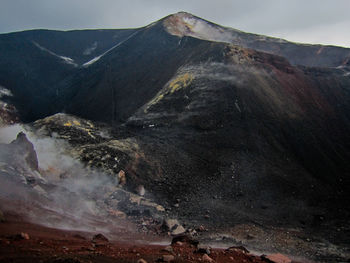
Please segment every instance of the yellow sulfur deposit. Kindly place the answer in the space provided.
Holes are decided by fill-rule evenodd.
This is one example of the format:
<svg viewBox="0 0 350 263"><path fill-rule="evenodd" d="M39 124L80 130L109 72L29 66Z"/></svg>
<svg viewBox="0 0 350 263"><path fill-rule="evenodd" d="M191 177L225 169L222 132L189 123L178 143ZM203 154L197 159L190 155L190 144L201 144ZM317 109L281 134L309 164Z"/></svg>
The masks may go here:
<svg viewBox="0 0 350 263"><path fill-rule="evenodd" d="M163 99L165 95L171 94L183 88L185 88L189 86L193 80L194 79L193 75L189 73L184 73L186 74L179 75L170 82L168 86L164 91L164 89L160 92L149 102L147 106L144 110L145 113L147 113L149 107L155 104L156 104Z"/></svg>
<svg viewBox="0 0 350 263"><path fill-rule="evenodd" d="M184 88L190 85L193 79L193 75L188 73L184 73L186 74L180 75L176 78L170 82L169 86L170 88L170 92L171 94L178 90L182 88Z"/></svg>

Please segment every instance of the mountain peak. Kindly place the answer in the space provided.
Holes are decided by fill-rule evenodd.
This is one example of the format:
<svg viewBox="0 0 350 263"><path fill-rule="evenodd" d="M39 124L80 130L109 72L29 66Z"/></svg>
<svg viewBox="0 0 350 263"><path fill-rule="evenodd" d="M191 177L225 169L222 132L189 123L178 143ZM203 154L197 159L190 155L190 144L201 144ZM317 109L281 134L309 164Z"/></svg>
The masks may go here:
<svg viewBox="0 0 350 263"><path fill-rule="evenodd" d="M171 15L166 18L163 22L165 28L169 34L178 36L180 37L189 36L205 40L220 42L232 42L232 33L228 32L228 29L210 22L186 12L182 11Z"/></svg>

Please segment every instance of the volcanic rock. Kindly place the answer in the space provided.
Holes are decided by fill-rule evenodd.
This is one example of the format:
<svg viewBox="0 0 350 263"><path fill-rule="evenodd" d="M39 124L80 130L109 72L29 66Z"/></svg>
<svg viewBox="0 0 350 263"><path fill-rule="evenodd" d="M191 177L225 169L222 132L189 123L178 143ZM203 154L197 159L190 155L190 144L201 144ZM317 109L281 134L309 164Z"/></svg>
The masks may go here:
<svg viewBox="0 0 350 263"><path fill-rule="evenodd" d="M157 211L160 212L165 212L165 208L163 206L159 205L157 205L156 208Z"/></svg>
<svg viewBox="0 0 350 263"><path fill-rule="evenodd" d="M174 251L172 247L173 246L168 246L163 249L161 250L171 253L175 252Z"/></svg>
<svg viewBox="0 0 350 263"><path fill-rule="evenodd" d="M201 225L195 230L198 232L204 232L208 230L202 225Z"/></svg>
<svg viewBox="0 0 350 263"><path fill-rule="evenodd" d="M16 110L15 106L12 105L7 103L0 100L0 126L11 125L12 125L21 121L18 115L18 111ZM0 99L1 97L1 86L0 88Z"/></svg>
<svg viewBox="0 0 350 263"><path fill-rule="evenodd" d="M136 189L137 194L141 196L144 196L145 194L145 189L143 185L139 185Z"/></svg>
<svg viewBox="0 0 350 263"><path fill-rule="evenodd" d="M171 235L178 235L182 234L186 232L185 228L179 223L177 219L165 219L163 223L163 228L171 233Z"/></svg>
<svg viewBox="0 0 350 263"><path fill-rule="evenodd" d="M227 247L226 251L238 251L242 252L246 254L250 253L249 250L248 251L245 247L241 246L232 246L228 248Z"/></svg>
<svg viewBox="0 0 350 263"><path fill-rule="evenodd" d="M101 234L98 234L94 236L93 235L92 242L97 243L108 243L109 241L105 236Z"/></svg>
<svg viewBox="0 0 350 263"><path fill-rule="evenodd" d="M203 262L215 262L213 259L206 254L205 253L202 257Z"/></svg>
<svg viewBox="0 0 350 263"><path fill-rule="evenodd" d="M46 196L48 196L47 192L39 185L36 185L32 188L35 190L37 190L35 191L41 195Z"/></svg>
<svg viewBox="0 0 350 263"><path fill-rule="evenodd" d="M197 246L199 243L199 241L192 238L191 236L187 235L179 235L174 237L173 236L172 243L171 241L172 246L176 244L178 242L184 243L192 246Z"/></svg>
<svg viewBox="0 0 350 263"><path fill-rule="evenodd" d="M162 255L161 260L160 258L160 262L171 262L175 260L175 257L172 255Z"/></svg>
<svg viewBox="0 0 350 263"><path fill-rule="evenodd" d="M25 133L21 132L17 134L17 138L10 143L11 144L9 145L14 147L14 155L17 156L21 156L25 161L29 168L33 170L34 171L38 171L38 160L36 152L33 145L27 138Z"/></svg>
<svg viewBox="0 0 350 263"><path fill-rule="evenodd" d="M208 246L202 245L198 245L197 248L196 252L199 253L206 254L210 255L211 251L211 248Z"/></svg>
<svg viewBox="0 0 350 263"><path fill-rule="evenodd" d="M123 212L118 210L110 209L108 211L110 215L118 218L122 218L124 219L128 216Z"/></svg>
<svg viewBox="0 0 350 263"><path fill-rule="evenodd" d="M122 170L120 170L118 174L118 179L119 185L120 185L122 186L126 184L126 175L124 171Z"/></svg>
<svg viewBox="0 0 350 263"><path fill-rule="evenodd" d="M9 237L9 239L14 240L29 240L30 238L29 234L22 232L20 233Z"/></svg>

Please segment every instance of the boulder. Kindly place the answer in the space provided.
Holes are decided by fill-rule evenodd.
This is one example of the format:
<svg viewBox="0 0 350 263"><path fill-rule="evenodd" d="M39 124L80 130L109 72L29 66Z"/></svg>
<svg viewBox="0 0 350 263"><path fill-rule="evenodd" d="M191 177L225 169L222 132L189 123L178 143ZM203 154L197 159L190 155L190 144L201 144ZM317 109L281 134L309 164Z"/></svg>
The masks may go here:
<svg viewBox="0 0 350 263"><path fill-rule="evenodd" d="M120 185L122 186L126 184L126 175L124 171L122 170L120 170L118 174L118 179L119 185Z"/></svg>
<svg viewBox="0 0 350 263"><path fill-rule="evenodd" d="M20 239L27 240L31 239L30 238L30 237L28 233L21 232L23 233L20 233L19 237L20 235Z"/></svg>
<svg viewBox="0 0 350 263"><path fill-rule="evenodd" d="M211 251L211 248L208 246L202 245L198 245L197 248L196 252L199 253L210 255Z"/></svg>
<svg viewBox="0 0 350 263"><path fill-rule="evenodd" d="M241 246L232 246L228 248L227 247L226 251L238 251L243 253L246 254L250 253L249 250L248 251L245 247Z"/></svg>
<svg viewBox="0 0 350 263"><path fill-rule="evenodd" d="M118 210L110 209L108 211L111 216L119 218L126 219L127 215L123 212Z"/></svg>
<svg viewBox="0 0 350 263"><path fill-rule="evenodd" d="M165 208L163 206L159 205L157 205L156 208L157 211L160 212L165 212Z"/></svg>
<svg viewBox="0 0 350 263"><path fill-rule="evenodd" d="M162 255L161 260L159 261L164 262L171 262L175 260L175 257L172 255Z"/></svg>
<svg viewBox="0 0 350 263"><path fill-rule="evenodd" d="M186 232L185 228L179 223L177 219L165 219L163 223L163 227L165 230L166 231L170 232L170 234L174 236L182 234Z"/></svg>
<svg viewBox="0 0 350 263"><path fill-rule="evenodd" d="M202 225L201 225L195 230L198 232L204 232L208 230Z"/></svg>
<svg viewBox="0 0 350 263"><path fill-rule="evenodd" d="M206 254L205 253L202 257L202 261L205 262L214 262L214 260Z"/></svg>
<svg viewBox="0 0 350 263"><path fill-rule="evenodd" d="M24 159L29 168L34 171L38 171L38 160L36 152L33 145L27 138L25 133L22 132L18 133L18 134L16 139L9 144L15 148L15 153L16 153L20 156L24 157Z"/></svg>
<svg viewBox="0 0 350 263"><path fill-rule="evenodd" d="M105 236L101 234L98 234L94 236L93 235L92 242L97 243L108 243L109 241Z"/></svg>
<svg viewBox="0 0 350 263"><path fill-rule="evenodd" d="M170 246L168 246L163 249L161 250L166 252L173 253L174 252L173 248Z"/></svg>
<svg viewBox="0 0 350 263"><path fill-rule="evenodd" d="M143 185L139 185L136 189L137 194L141 196L144 196L145 194L145 189Z"/></svg>
<svg viewBox="0 0 350 263"><path fill-rule="evenodd" d="M172 240L171 244L172 246L177 244L179 242L182 244L186 244L194 246L198 246L199 242L199 241L194 239L191 237L187 235L177 235L179 236L175 236Z"/></svg>
<svg viewBox="0 0 350 263"><path fill-rule="evenodd" d="M23 232L9 237L8 237L9 239L18 241L19 240L29 240L30 238L29 234Z"/></svg>

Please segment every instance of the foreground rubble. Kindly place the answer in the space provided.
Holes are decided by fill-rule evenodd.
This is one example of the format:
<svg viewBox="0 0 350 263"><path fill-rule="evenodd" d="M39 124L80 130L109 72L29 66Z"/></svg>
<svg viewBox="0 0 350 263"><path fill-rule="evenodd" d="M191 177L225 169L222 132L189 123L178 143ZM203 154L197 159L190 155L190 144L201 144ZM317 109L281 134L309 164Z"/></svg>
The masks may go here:
<svg viewBox="0 0 350 263"><path fill-rule="evenodd" d="M295 228L275 227L240 219L240 214L225 214L227 210L220 195L195 195L195 191L204 191L192 177L176 178L181 171L173 170L172 177L163 170L149 148L131 133L125 133L122 126L117 130L66 114L57 114L34 123L29 130L44 140L53 140L55 144L55 155L60 161L69 162L69 166L56 165L43 167L39 162L32 144L26 135L21 133L11 144L0 144L0 150L4 149L0 162L0 195L3 199L0 203L2 211L18 212L16 206L9 205L8 200L26 200L19 209L28 222L37 222L47 227L70 229L105 235L112 242L96 242L87 247L87 251L96 251L97 247L110 247L114 241L107 234L123 229L123 235L117 235L120 243L127 234L130 243L138 243L136 236L140 234L155 237L167 238L174 237L173 247L147 251L145 256L139 251L140 257L133 257L134 262L138 260L168 262L172 260L176 262L241 262L221 254L229 253L250 254L246 250L238 247L243 246L256 251L268 251L273 254L282 253L310 259L319 259L323 262L342 261L350 256L344 245L334 245L323 238L306 231L297 224ZM233 247L225 252L215 252L211 247ZM193 239L190 251L183 245L189 242L182 234ZM216 185L218 175L204 186L210 188ZM260 213L260 208L250 207L251 213ZM159 256L150 259L147 253L155 253ZM183 190L183 183L192 189L188 192ZM345 226L336 226L341 231L348 231ZM163 257L165 251L175 258ZM27 233L26 229L19 229L17 233ZM266 213L270 210L265 206L261 207ZM268 218L275 220L273 212ZM286 259L276 255L271 258ZM197 248L196 239L202 244ZM178 255L176 249L184 250ZM265 257L258 260L272 260ZM90 236L82 239L92 240ZM184 252L188 258L181 257ZM323 213L318 219L324 218ZM179 188L174 188L177 183Z"/></svg>
<svg viewBox="0 0 350 263"><path fill-rule="evenodd" d="M11 262L15 263L26 262L44 262L49 263L66 262L82 263L93 262L97 263L114 262L137 262L141 263L150 262L230 262L234 263L253 262L257 263L268 262L274 262L279 263L283 261L269 261L266 256L254 255L239 249L210 249L210 256L204 251L200 250L198 245L189 239L179 237L174 239L171 246L161 245L156 245L157 241L148 236L133 235L134 240L143 239L141 242L130 242L131 236L128 241L122 243L114 241L115 236L110 239L101 234L86 232L66 231L43 227L23 221L23 218L9 214L9 220L5 223L0 223L0 262ZM125 237L131 233L127 233L119 232L119 237ZM279 257L284 259L288 257L280 255ZM19 233L24 230L29 233ZM176 241L181 239L184 242ZM17 236L22 238L12 238Z"/></svg>

